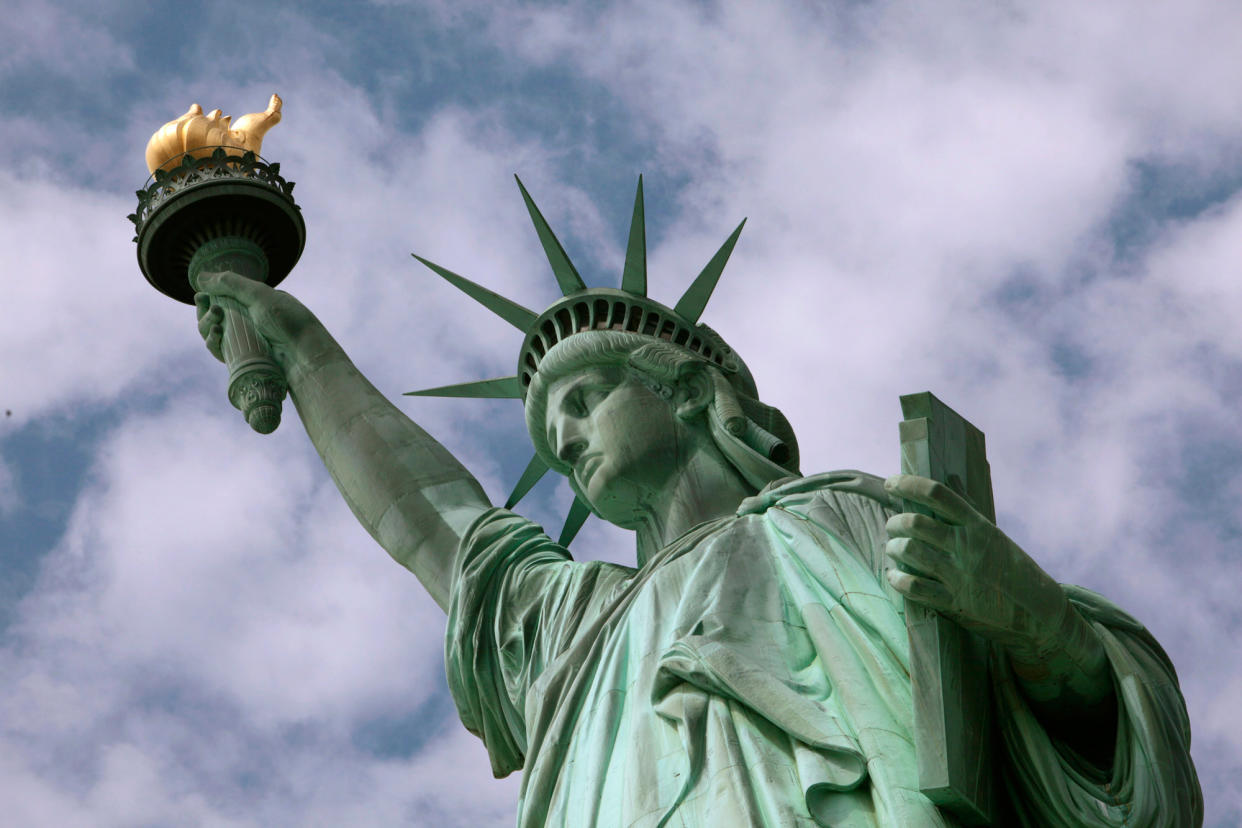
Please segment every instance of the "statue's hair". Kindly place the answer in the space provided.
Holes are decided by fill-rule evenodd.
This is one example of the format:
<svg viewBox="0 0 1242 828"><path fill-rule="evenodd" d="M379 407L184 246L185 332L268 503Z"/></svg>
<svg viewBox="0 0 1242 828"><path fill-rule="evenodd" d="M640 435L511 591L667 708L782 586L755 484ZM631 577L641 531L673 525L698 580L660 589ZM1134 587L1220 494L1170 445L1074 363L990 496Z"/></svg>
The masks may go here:
<svg viewBox="0 0 1242 828"><path fill-rule="evenodd" d="M749 373L737 372L728 377L717 365L693 352L666 341L626 331L600 330L580 332L558 343L544 356L527 392L525 410L528 429L537 452L550 467L567 476L569 469L556 455L555 449L546 443L547 390L552 382L586 368L611 366L629 371L661 397L670 401L681 379L694 372L704 372L712 382L713 393L708 420L712 436L729 460L756 489L779 476L799 473L797 442L792 428L780 410L758 401Z"/></svg>

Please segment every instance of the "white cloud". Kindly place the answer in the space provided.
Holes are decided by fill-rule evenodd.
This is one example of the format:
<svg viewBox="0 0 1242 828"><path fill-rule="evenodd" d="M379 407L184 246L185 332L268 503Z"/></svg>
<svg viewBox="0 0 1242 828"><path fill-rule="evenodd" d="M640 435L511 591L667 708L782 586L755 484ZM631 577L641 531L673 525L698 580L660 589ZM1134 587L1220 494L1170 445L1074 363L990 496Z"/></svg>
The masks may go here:
<svg viewBox="0 0 1242 828"><path fill-rule="evenodd" d="M182 334L194 312L183 306L178 313L173 303L146 285L138 272L124 217L133 206L117 197L18 177L0 169L0 187L7 195L0 203L0 271L6 275L0 350L8 356L0 365L0 385L15 422L20 423L70 404L114 399L139 387L148 393L176 380L168 373L169 357L188 350L195 342Z"/></svg>
<svg viewBox="0 0 1242 828"><path fill-rule="evenodd" d="M52 590L26 606L22 621L41 635L93 643L114 667L159 664L201 688L247 707L255 719L273 725L314 718L355 717L366 711L417 703L432 690L424 668L438 659L438 643L415 634L436 621L437 611L358 526L314 466L301 438L292 431L263 441L246 433L246 426L220 408L207 415L208 400L189 398L181 405L153 416L129 420L104 446L94 482L81 497L60 550L49 561L45 578L65 581L68 591Z"/></svg>
<svg viewBox="0 0 1242 828"><path fill-rule="evenodd" d="M7 73L16 70L31 70L73 79L102 72L113 73L132 69L134 65L133 49L129 44L118 42L93 14L84 14L59 4L37 0L17 0L7 10L4 26L0 27L0 72Z"/></svg>
<svg viewBox="0 0 1242 828"><path fill-rule="evenodd" d="M9 680L0 696L1 741L10 766L4 786L38 777L28 813L31 825L57 814L56 821L117 825L184 820L204 824L272 824L264 810L290 808L280 791L287 785L311 795L284 817L306 824L357 824L362 814L392 813L394 822L449 793L408 770L412 760L395 764L361 754L351 741L354 730L372 718L409 717L443 691L439 634L444 618L411 576L392 563L358 526L320 474L300 435L289 429L263 440L211 401L193 395L171 408L126 421L108 438L62 542L46 559L38 588L25 600L0 661ZM448 743L453 766L471 765L481 787L488 771L485 755L476 741L473 751ZM247 768L282 764L271 779L240 781ZM76 755L77 769L50 771L67 751ZM498 807L485 796L470 813L486 816ZM435 741L419 762L445 761ZM419 726L432 734L443 727L438 719ZM257 795L260 815L244 803ZM385 782L381 791L371 789L377 776Z"/></svg>

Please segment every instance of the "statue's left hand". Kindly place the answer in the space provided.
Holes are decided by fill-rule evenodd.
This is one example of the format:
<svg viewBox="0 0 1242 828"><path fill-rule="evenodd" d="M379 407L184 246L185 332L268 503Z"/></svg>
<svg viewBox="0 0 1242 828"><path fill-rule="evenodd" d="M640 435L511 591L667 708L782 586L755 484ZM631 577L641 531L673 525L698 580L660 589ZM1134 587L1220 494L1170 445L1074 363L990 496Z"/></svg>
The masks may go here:
<svg viewBox="0 0 1242 828"><path fill-rule="evenodd" d="M911 475L896 475L884 481L888 493L928 508L934 516L908 512L893 516L886 524L889 539L885 550L897 567L886 572L891 585L910 600L933 609L1000 645L1007 653L1019 685L1043 721L1057 725L1060 736L1105 769L1110 764L1116 735L1116 704L1112 675L1103 646L1090 624L1071 605L1061 587L1013 541L951 488L935 480Z"/></svg>
<svg viewBox="0 0 1242 828"><path fill-rule="evenodd" d="M897 566L887 572L890 584L909 599L935 609L969 629L1014 651L1035 653L1054 646L1070 608L1063 590L1037 563L995 525L949 487L931 479L910 475L896 475L885 481L885 488L892 494L928 508L935 517L909 512L896 515L887 521L887 553Z"/></svg>

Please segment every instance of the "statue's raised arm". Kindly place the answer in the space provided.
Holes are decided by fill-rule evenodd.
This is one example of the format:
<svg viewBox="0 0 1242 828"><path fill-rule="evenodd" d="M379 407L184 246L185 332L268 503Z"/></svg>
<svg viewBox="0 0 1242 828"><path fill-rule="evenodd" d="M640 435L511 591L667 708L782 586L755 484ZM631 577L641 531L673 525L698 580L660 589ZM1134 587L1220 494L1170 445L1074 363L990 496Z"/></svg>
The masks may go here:
<svg viewBox="0 0 1242 828"><path fill-rule="evenodd" d="M314 314L292 295L231 272L200 274L197 301L200 333L213 354L221 359L223 313L211 297L229 297L240 304L270 347L288 382L290 394L308 434L346 501L363 526L393 558L414 573L442 608L448 608L451 563L459 542L469 524L491 506L477 480L440 444L393 405L366 379Z"/></svg>
<svg viewBox="0 0 1242 828"><path fill-rule="evenodd" d="M138 209L128 217L134 223L139 265L148 281L165 296L197 306L200 332L212 353L229 367L228 397L255 430L266 435L279 426L285 391L290 392L312 442L359 521L394 558L416 574L442 609L448 607L451 563L466 526L490 507L479 484L444 448L385 399L358 370L316 317L293 296L275 289L299 260L305 240L305 225L292 195L294 185L279 174L279 165L258 157L265 133L282 119L283 100L273 93L265 110L241 116L235 125L218 108L205 115L199 103L158 129L147 143L146 163L153 176L138 193Z"/></svg>

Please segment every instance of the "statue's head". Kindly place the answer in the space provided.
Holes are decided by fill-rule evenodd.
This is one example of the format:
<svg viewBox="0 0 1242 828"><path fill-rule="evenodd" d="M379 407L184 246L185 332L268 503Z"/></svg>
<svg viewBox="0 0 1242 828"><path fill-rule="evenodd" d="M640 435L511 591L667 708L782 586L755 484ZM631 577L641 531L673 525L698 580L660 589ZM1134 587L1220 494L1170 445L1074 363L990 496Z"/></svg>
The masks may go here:
<svg viewBox="0 0 1242 828"><path fill-rule="evenodd" d="M713 455L753 491L776 479L797 473L797 444L792 430L780 411L757 400L746 366L728 373L709 359L661 338L619 330L587 330L566 338L549 350L531 381L525 400L526 423L540 462L567 476L576 494L600 516L619 525L630 527L642 515L629 511L639 504L643 493L667 489L668 477L681 474L690 455L709 443L715 450Z"/></svg>
<svg viewBox="0 0 1242 828"><path fill-rule="evenodd" d="M527 424L536 453L505 506L513 506L549 468L568 476L577 497L560 540L566 544L591 510L619 525L627 525L625 485L655 485L660 477L680 473L680 453L688 446L710 444L722 463L754 491L778 478L798 473L798 451L793 431L780 411L759 401L755 383L747 367L719 335L698 320L742 229L740 224L672 309L646 297L645 233L640 176L621 289L587 288L519 180L519 186L564 296L539 315L419 256L420 261L525 333L516 376L410 393L419 395L523 398Z"/></svg>

